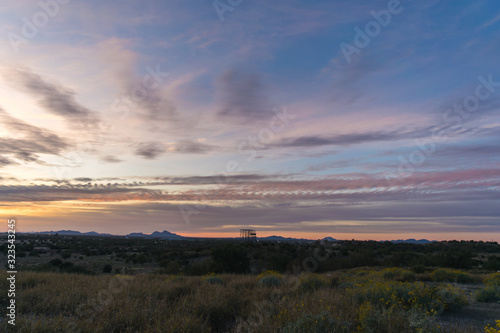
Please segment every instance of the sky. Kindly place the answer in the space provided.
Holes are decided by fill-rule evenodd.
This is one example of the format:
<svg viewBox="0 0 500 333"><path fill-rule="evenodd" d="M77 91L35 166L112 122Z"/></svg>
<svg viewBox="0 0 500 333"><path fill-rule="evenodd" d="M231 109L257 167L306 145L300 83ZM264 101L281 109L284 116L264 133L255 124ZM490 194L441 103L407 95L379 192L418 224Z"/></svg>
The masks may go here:
<svg viewBox="0 0 500 333"><path fill-rule="evenodd" d="M246 1L237 0L133 1L26 0L0 4L0 217L18 217L17 231L74 230L118 234L167 230L181 235L205 237L239 237L239 228L255 228L258 236L280 235L289 237L386 240L413 238L500 241L500 38L500 5L498 1L379 0Z"/></svg>

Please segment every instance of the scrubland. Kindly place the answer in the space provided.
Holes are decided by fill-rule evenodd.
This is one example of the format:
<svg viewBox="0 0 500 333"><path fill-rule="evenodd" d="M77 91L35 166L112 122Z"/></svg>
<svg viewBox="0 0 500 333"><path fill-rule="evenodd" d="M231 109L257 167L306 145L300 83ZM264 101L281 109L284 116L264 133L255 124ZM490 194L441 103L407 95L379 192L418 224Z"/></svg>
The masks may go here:
<svg viewBox="0 0 500 333"><path fill-rule="evenodd" d="M259 275L241 274L209 274L201 276L150 274L126 275L86 275L27 271L18 273L16 300L18 311L16 330L20 332L288 332L485 332L500 332L500 273L481 273L439 268L415 271L399 268L359 268L318 274L310 273L284 275L274 271L265 271ZM7 289L6 279L1 279L2 291ZM1 295L2 306L6 304L6 295Z"/></svg>

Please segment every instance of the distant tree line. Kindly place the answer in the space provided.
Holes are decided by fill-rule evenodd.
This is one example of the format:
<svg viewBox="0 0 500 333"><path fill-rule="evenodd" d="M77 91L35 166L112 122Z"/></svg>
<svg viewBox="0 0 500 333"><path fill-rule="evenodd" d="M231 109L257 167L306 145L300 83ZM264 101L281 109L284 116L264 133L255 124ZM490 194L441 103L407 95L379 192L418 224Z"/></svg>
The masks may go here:
<svg viewBox="0 0 500 333"><path fill-rule="evenodd" d="M179 240L171 241L155 239L128 239L121 237L99 237L81 236L65 237L50 235L31 235L18 238L17 250L18 256L39 256L40 265L29 269L48 271L106 274L119 270L119 267L151 267L160 273L169 274L203 275L210 273L256 273L266 270L274 270L282 273L293 272L295 267L300 267L307 258L318 255L325 260L318 261L314 269L317 273L360 267L399 267L410 268L417 272L429 267L443 267L459 269L479 269L489 271L500 271L500 245L495 242L453 241L422 244L364 241L316 242L242 242L238 240ZM93 258L106 258L108 266L91 267L87 264ZM44 261L45 256L35 250L42 245L51 250L50 260ZM1 244L0 251L7 254L7 244Z"/></svg>

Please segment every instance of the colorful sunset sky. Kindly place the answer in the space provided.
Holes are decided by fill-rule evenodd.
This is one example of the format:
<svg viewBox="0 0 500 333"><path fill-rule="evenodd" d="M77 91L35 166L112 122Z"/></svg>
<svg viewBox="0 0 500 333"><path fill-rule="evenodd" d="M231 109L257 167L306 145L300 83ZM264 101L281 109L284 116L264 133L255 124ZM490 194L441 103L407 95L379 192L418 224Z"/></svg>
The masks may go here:
<svg viewBox="0 0 500 333"><path fill-rule="evenodd" d="M476 1L402 0L316 0L312 1L210 0L112 0L108 1L46 0L38 1L4 1L0 7L0 214L5 219L2 230L7 231L7 218L18 217L17 231L73 230L117 234L166 230L185 236L238 237L240 228L255 228L258 236L280 235L288 237L386 240L413 238L500 241L500 2L493 0Z"/></svg>

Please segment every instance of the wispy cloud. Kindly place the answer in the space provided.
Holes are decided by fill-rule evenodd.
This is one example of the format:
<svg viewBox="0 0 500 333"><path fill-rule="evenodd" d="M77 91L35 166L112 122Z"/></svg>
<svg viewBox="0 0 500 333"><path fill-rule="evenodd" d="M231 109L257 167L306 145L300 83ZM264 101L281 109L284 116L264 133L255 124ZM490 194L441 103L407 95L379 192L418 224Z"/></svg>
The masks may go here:
<svg viewBox="0 0 500 333"><path fill-rule="evenodd" d="M54 83L49 82L40 76L26 69L11 69L8 73L8 82L36 98L39 104L47 111L63 118L68 122L70 126L82 128L87 128L90 126L94 126L99 122L97 113L90 110L76 101L76 93L70 89Z"/></svg>
<svg viewBox="0 0 500 333"><path fill-rule="evenodd" d="M123 161L114 156L106 155L101 158L102 161L108 163L118 163Z"/></svg>
<svg viewBox="0 0 500 333"><path fill-rule="evenodd" d="M201 142L185 140L173 143L153 142L138 143L134 151L134 155L140 156L147 159L154 159L166 153L193 154L205 154L216 151L221 151L222 147L206 144Z"/></svg>
<svg viewBox="0 0 500 333"><path fill-rule="evenodd" d="M83 226L104 216L98 228L114 230L125 221L136 231L138 212L149 227L169 225L193 233L203 230L226 230L241 224L259 225L266 229L303 231L368 230L376 232L431 230L497 230L499 189L500 77L494 72L500 48L498 41L500 3L427 0L400 2L404 12L393 16L385 27L372 14L387 9L387 3L364 0L309 1L287 0L243 2L220 21L211 1L152 1L114 0L109 2L81 1L66 7L14 54L8 40L0 41L0 103L5 111L0 111L0 206L31 215L25 226L45 218L68 229L80 218ZM3 5L2 31L22 34L22 17L32 18L40 6L19 1ZM479 75L489 82L480 90L483 98L477 111L446 113L475 93ZM425 153L425 160L389 185L386 173L395 176L402 159L415 159ZM207 207L186 226L179 211L179 207L199 205ZM274 108L284 104L294 118L282 131L273 131L280 125ZM339 45L343 41L360 49L348 64ZM379 22L380 33L365 31L369 22ZM443 138L430 153L434 133L443 133ZM356 37L358 27L365 35Z"/></svg>
<svg viewBox="0 0 500 333"><path fill-rule="evenodd" d="M140 156L147 159L154 159L160 155L165 152L165 148L163 144L156 142L148 142L146 143L140 143L137 147L134 152L137 156Z"/></svg>
<svg viewBox="0 0 500 333"><path fill-rule="evenodd" d="M497 23L499 20L500 22L500 13L495 16L495 17L483 24L481 28L485 28Z"/></svg>
<svg viewBox="0 0 500 333"><path fill-rule="evenodd" d="M312 147L336 145L341 146L374 142L387 141L393 141L421 137L429 135L429 129L427 128L411 130L401 129L396 131L386 132L381 131L361 133L354 133L334 135L330 135L304 136L296 138L286 138L272 145L279 147Z"/></svg>
<svg viewBox="0 0 500 333"><path fill-rule="evenodd" d="M272 115L272 106L268 95L268 91L265 86L260 75L256 73L252 73L236 69L230 69L223 73L219 78L217 82L220 91L221 105L218 115L230 121L243 122L251 120L266 118Z"/></svg>
<svg viewBox="0 0 500 333"><path fill-rule="evenodd" d="M3 156L3 166L15 163L12 158L25 162L37 162L40 154L59 155L71 145L64 139L55 134L50 131L34 126L15 118L2 109L0 109L0 123L10 132L15 134L5 137L0 137L0 152Z"/></svg>

